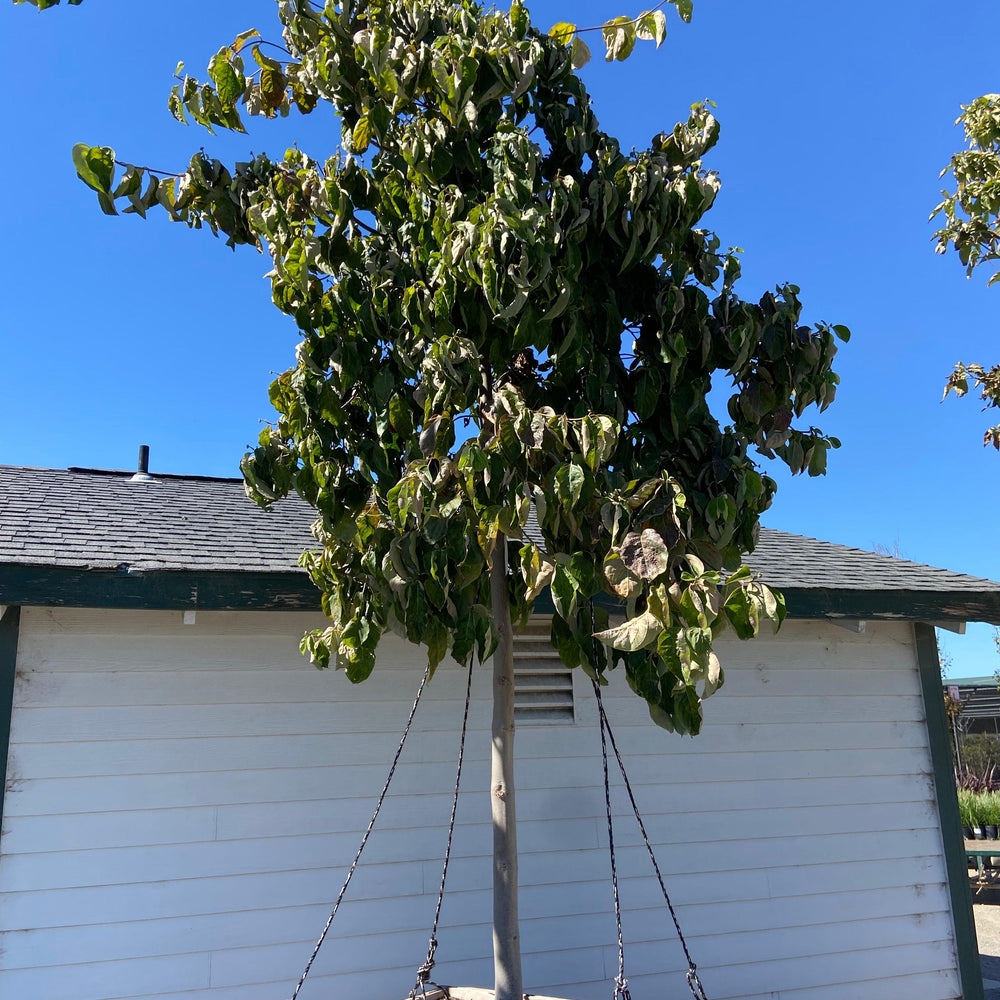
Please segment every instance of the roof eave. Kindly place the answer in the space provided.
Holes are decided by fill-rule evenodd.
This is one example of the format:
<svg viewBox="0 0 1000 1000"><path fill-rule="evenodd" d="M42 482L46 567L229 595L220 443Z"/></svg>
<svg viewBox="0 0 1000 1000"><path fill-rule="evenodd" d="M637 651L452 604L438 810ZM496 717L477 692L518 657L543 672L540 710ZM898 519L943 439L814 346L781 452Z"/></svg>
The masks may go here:
<svg viewBox="0 0 1000 1000"><path fill-rule="evenodd" d="M807 620L836 619L963 623L973 621L1000 625L1000 590L985 592L960 591L871 590L790 587L775 587L784 595L788 618ZM552 613L553 605L549 591L544 591L536 601L534 608L536 613ZM618 606L608 598L599 602L610 609Z"/></svg>
<svg viewBox="0 0 1000 1000"><path fill-rule="evenodd" d="M848 618L852 619L939 622L980 622L1000 626L1000 590L984 591L953 590L873 590L782 587L790 618Z"/></svg>
<svg viewBox="0 0 1000 1000"><path fill-rule="evenodd" d="M320 610L320 595L304 571L264 572L181 570L163 570L132 572L64 567L0 564L0 604L48 607L54 606L156 610Z"/></svg>
<svg viewBox="0 0 1000 1000"><path fill-rule="evenodd" d="M304 571L267 572L256 571L160 570L140 572L125 572L67 567L0 564L0 605L87 607L159 610L320 610L319 594ZM782 590L790 618L805 619L840 618L870 620L977 622L1000 625L1000 591L873 590L789 587ZM535 603L536 613L551 613L553 606L547 590Z"/></svg>

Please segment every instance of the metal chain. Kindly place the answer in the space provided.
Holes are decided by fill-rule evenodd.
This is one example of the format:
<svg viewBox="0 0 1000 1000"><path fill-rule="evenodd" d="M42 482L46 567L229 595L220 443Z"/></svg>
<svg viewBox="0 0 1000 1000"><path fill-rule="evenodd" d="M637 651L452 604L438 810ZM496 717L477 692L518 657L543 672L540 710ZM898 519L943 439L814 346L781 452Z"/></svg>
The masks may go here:
<svg viewBox="0 0 1000 1000"><path fill-rule="evenodd" d="M346 878L323 930L316 943L312 953L294 990L290 1000L296 1000L328 933L352 879L363 851L372 832L397 767L419 703L430 674L429 664L421 681L393 760L373 814L359 846Z"/></svg>
<svg viewBox="0 0 1000 1000"><path fill-rule="evenodd" d="M609 773L604 719L602 714L600 727L602 750L604 786L614 905L617 933L618 955L618 972L615 983L614 1000L631 1000L624 968L624 950L621 913L611 805ZM599 705L600 703L599 680L592 679Z"/></svg>
<svg viewBox="0 0 1000 1000"><path fill-rule="evenodd" d="M663 876L656 860L654 852L638 807L624 763L604 708L599 685L595 685L598 707L602 728L602 749L605 729L618 764L629 799L651 862L672 920L685 957L688 963L687 981L692 994L696 1000L708 1000L683 934L675 911L666 888ZM605 768L607 763L605 755Z"/></svg>
<svg viewBox="0 0 1000 1000"><path fill-rule="evenodd" d="M470 657L467 681L467 686L460 740L456 774L442 873L426 959L418 969L416 982L409 994L410 1000L414 999L418 990L423 991L430 979L435 962L435 954L438 942L436 937L442 906L455 826L470 706L473 668L473 661Z"/></svg>
<svg viewBox="0 0 1000 1000"><path fill-rule="evenodd" d="M616 921L618 952L618 972L615 982L614 1000L631 1000L624 968L624 950L621 913L611 803L609 773L606 738L606 719L602 710L599 714L602 754L604 789L615 917ZM592 649L594 660L592 681L598 706L602 706L598 671L599 667L599 646L596 637L596 626L593 600L589 604L591 621Z"/></svg>

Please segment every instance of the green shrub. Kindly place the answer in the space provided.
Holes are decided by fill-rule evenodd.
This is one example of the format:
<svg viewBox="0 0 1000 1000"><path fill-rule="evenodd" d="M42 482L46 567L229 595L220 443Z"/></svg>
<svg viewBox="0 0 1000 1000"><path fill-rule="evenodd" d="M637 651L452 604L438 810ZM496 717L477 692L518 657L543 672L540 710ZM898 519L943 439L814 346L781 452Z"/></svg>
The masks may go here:
<svg viewBox="0 0 1000 1000"><path fill-rule="evenodd" d="M996 735L984 733L960 735L960 739L963 768L976 774L982 774L993 768L1000 768L1000 739Z"/></svg>
<svg viewBox="0 0 1000 1000"><path fill-rule="evenodd" d="M980 812L981 823L984 825L1000 826L1000 793L996 792L989 792L981 795Z"/></svg>
<svg viewBox="0 0 1000 1000"><path fill-rule="evenodd" d="M958 801L961 820L962 824L967 827L973 828L979 824L976 818L976 805L975 800L977 797L976 793L959 787L958 792Z"/></svg>
<svg viewBox="0 0 1000 1000"><path fill-rule="evenodd" d="M1000 792L986 792L974 791L964 788L958 788L958 802L961 821L963 825L971 828L991 826L1000 826Z"/></svg>

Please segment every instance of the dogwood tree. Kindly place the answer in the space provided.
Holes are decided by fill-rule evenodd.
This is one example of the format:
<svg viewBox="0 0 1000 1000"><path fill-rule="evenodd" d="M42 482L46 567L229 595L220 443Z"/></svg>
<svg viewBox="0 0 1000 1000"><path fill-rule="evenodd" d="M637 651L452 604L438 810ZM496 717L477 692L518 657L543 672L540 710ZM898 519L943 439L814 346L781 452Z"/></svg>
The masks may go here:
<svg viewBox="0 0 1000 1000"><path fill-rule="evenodd" d="M245 115L272 118L332 106L342 127L339 152L322 161L297 148L228 165L199 152L174 175L123 162L110 146L76 146L75 167L107 213L164 211L171 219L271 253L273 303L297 323L301 336L294 364L270 387L278 417L243 464L248 493L266 507L294 490L316 509L316 548L303 556L331 624L303 641L317 665L342 667L353 682L369 677L386 629L425 646L431 668L449 654L461 664L494 656L494 773L497 997L520 997L512 772L513 720L512 632L547 588L553 602L552 639L564 663L599 678L619 666L661 727L697 734L705 700L724 680L713 643L724 630L750 639L763 621L780 624L785 604L742 564L777 487L758 465L761 456L814 476L823 473L833 440L801 418L833 401L838 380L831 366L844 327L802 325L798 288L787 284L751 303L736 293L739 263L701 223L719 191L719 178L701 162L720 136L710 105L696 104L685 122L658 131L646 149L628 151L602 129L577 69L589 57L584 28L565 22L539 31L521 2L502 12L465 0L342 0L320 7L302 0L280 0L280 42L249 29L218 50L203 82L183 74L169 99L177 119L241 132ZM600 26L608 59L626 59L637 40L663 41L666 16L658 9ZM691 15L689 0L673 0L684 20Z"/></svg>

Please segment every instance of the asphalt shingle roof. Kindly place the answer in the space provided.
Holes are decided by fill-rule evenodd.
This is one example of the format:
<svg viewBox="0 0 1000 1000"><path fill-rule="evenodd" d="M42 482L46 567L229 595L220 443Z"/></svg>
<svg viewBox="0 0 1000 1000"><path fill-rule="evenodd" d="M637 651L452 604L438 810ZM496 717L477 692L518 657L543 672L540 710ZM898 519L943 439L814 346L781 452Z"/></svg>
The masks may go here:
<svg viewBox="0 0 1000 1000"><path fill-rule="evenodd" d="M1000 594L1000 582L881 554L762 527L759 546L747 561L768 582L781 589L795 589L939 591Z"/></svg>
<svg viewBox="0 0 1000 1000"><path fill-rule="evenodd" d="M296 569L299 553L314 543L310 528L315 514L302 500L289 498L270 511L263 511L246 498L241 480L157 475L152 482L133 481L130 473L83 470L61 470L0 466L0 564L137 571L181 571L283 573ZM1000 595L998 582L766 528L749 562L769 584L782 589L936 592Z"/></svg>
<svg viewBox="0 0 1000 1000"><path fill-rule="evenodd" d="M124 565L135 571L171 570L285 572L295 568L301 550L316 543L309 528L316 515L301 499L290 499L265 512L247 498L240 480L155 475L153 481L133 481L131 474L81 470L59 470L0 466L0 564L37 565L113 570Z"/></svg>

